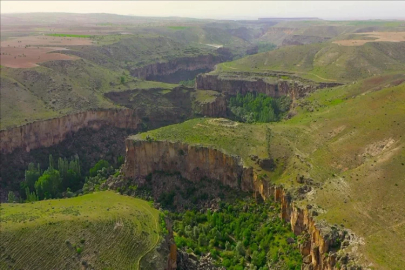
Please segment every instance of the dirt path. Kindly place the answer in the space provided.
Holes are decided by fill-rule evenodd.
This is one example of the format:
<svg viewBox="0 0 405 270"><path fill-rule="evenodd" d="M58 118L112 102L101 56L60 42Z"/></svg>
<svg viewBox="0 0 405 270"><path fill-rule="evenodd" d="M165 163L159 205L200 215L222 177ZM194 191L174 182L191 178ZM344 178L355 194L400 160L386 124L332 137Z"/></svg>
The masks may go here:
<svg viewBox="0 0 405 270"><path fill-rule="evenodd" d="M143 258L156 247L159 242L160 238L159 234L154 244L152 244L150 248L141 256L139 258L135 265L136 265L136 269L140 269L140 263L142 259ZM141 207L144 208L151 216L153 220L154 218L153 213L151 213L149 209L148 209L143 206ZM155 224L156 232L158 232L158 220L155 220Z"/></svg>

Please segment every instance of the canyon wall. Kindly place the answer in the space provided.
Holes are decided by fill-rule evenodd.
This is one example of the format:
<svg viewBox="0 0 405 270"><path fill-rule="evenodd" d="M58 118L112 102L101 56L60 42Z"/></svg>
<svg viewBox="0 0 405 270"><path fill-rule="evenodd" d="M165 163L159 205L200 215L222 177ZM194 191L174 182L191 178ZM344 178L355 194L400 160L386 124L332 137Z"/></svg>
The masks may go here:
<svg viewBox="0 0 405 270"><path fill-rule="evenodd" d="M337 253L328 254L334 242L333 237L323 231L320 225L316 224L309 210L299 208L292 200L288 192L282 186L275 186L268 182L259 178L253 168L244 166L240 157L227 154L219 150L201 146L194 146L179 142L157 141L147 141L130 138L126 139L126 157L123 172L126 177L134 179L142 179L154 171L180 172L182 176L192 181L198 181L204 177L218 181L227 186L254 193L264 199L273 198L281 204L281 216L285 221L289 222L294 233L298 235L306 232L310 238L299 246L304 258L303 269L322 270L336 269Z"/></svg>
<svg viewBox="0 0 405 270"><path fill-rule="evenodd" d="M221 92L227 95L236 95L237 93L244 94L251 92L262 93L272 97L279 97L287 95L294 99L302 97L309 93L318 89L337 86L341 84L335 83L317 83L309 81L287 80L283 80L276 77L280 74L267 74L269 78L272 77L273 82L266 81L265 77L259 78L252 77L251 74L246 74L242 73L229 76L223 76L212 74L201 74L196 77L196 88L203 90L212 90Z"/></svg>
<svg viewBox="0 0 405 270"><path fill-rule="evenodd" d="M227 112L227 102L225 97L221 95L222 96L216 96L214 100L207 102L202 102L195 100L193 100L193 110L196 114L205 116L210 117L225 117Z"/></svg>
<svg viewBox="0 0 405 270"><path fill-rule="evenodd" d="M135 110L125 109L114 109L110 110L92 110L68 115L58 118L38 121L14 128L0 131L0 135L1 139L0 146L1 153L6 154L11 152L18 148L23 148L28 152L33 149L51 146L61 142L66 138L68 134L76 132L82 128L88 127L96 130L105 125L110 125L119 128L123 128L136 129L141 122L139 115Z"/></svg>
<svg viewBox="0 0 405 270"><path fill-rule="evenodd" d="M213 70L215 65L225 60L223 56L218 55L209 54L205 55L200 55L192 57L183 57L168 61L159 63L159 62L148 65L138 68L133 69L130 71L131 75L139 78L146 79L157 79L156 75L157 76L161 76L170 75L179 71L184 71Z"/></svg>

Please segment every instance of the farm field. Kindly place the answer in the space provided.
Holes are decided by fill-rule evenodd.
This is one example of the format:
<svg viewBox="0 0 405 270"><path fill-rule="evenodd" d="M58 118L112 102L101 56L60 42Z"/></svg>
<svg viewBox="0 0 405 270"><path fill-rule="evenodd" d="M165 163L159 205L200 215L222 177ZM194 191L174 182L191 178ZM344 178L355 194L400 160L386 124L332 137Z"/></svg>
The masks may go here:
<svg viewBox="0 0 405 270"><path fill-rule="evenodd" d="M1 65L5 67L18 68L29 68L34 67L39 65L36 64L40 63L57 60L74 60L78 59L78 57L67 55L60 53L51 53L54 51L62 51L67 49L62 48L52 47L30 47L26 48L2 47L1 50L1 55L0 57Z"/></svg>
<svg viewBox="0 0 405 270"><path fill-rule="evenodd" d="M160 240L159 213L145 201L117 194L110 191L105 191L68 199L56 199L30 203L18 204L14 203L1 205L1 247L0 269L50 269L55 266L59 266L59 269L79 269L83 267L94 269L139 269L140 260L158 244Z"/></svg>
<svg viewBox="0 0 405 270"><path fill-rule="evenodd" d="M358 34L356 35L365 39L340 40L336 41L332 42L334 43L345 46L360 46L370 42L401 42L405 41L405 32L367 32L369 33L364 33Z"/></svg>

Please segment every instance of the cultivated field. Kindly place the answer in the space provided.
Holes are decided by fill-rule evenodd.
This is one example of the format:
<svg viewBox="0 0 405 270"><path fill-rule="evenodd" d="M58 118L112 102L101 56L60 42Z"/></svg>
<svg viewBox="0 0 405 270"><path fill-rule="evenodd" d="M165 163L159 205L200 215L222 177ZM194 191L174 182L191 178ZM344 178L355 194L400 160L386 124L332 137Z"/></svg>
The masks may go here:
<svg viewBox="0 0 405 270"><path fill-rule="evenodd" d="M44 36L30 36L24 37L10 39L1 42L0 55L1 65L4 66L14 68L28 68L35 67L39 63L55 60L74 60L79 58L67 55L60 53L50 53L54 51L66 50L65 46L92 45L92 41L88 38L70 37Z"/></svg>
<svg viewBox="0 0 405 270"><path fill-rule="evenodd" d="M366 33L356 34L362 37L367 38L369 39L356 39L342 40L334 41L334 43L344 46L360 46L370 42L401 42L405 41L405 32L368 32L370 33Z"/></svg>
<svg viewBox="0 0 405 270"><path fill-rule="evenodd" d="M51 53L55 51L67 50L63 48L51 47L31 47L25 48L15 47L1 47L0 51L1 51L0 61L2 66L14 68L28 68L35 67L39 63L56 60L74 60L78 59L78 57L66 55L61 53Z"/></svg>
<svg viewBox="0 0 405 270"><path fill-rule="evenodd" d="M16 204L1 204L1 236L0 247L1 251L0 264L0 269L139 269L139 262L149 251L153 250L160 240L159 212L150 206L148 202L142 200L116 194L108 191L67 199L49 200L32 203Z"/></svg>

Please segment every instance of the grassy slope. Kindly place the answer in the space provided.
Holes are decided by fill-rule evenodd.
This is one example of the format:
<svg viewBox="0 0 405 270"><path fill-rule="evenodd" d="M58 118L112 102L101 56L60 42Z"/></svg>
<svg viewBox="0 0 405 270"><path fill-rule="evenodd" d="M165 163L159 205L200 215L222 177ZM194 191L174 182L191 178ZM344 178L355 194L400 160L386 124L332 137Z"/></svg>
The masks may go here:
<svg viewBox="0 0 405 270"><path fill-rule="evenodd" d="M81 262L85 261L97 269L138 269L139 262L144 255L156 246L159 240L159 212L151 207L146 201L116 194L109 191L105 191L69 199L51 200L22 204L1 204L1 249L0 268L5 269L9 267L16 269L52 269L56 267L60 269L81 269ZM76 251L77 247L83 248L81 254ZM84 243L80 243L83 238Z"/></svg>
<svg viewBox="0 0 405 270"><path fill-rule="evenodd" d="M296 186L295 178L297 174L303 174L322 184L323 188L316 191L305 203L315 204L327 210L318 217L332 224L342 224L364 238L366 245L360 248L366 252L368 261L379 266L375 269L400 269L405 265L404 252L405 215L403 191L405 187L405 144L403 136L405 132L405 124L403 120L405 109L405 91L404 76L400 74L372 78L350 85L316 92L302 102L302 108L298 108L298 115L289 120L274 124L249 124L220 125L221 120L205 119L194 119L179 125L170 126L145 133L136 135L137 138L146 138L146 134L156 139L165 139L213 146L232 154L240 155L247 165L255 166L248 156L252 154L267 158L266 128L270 126L272 133L270 152L273 158L278 158L278 163L282 168L275 172L269 173L270 181L288 186Z"/></svg>
<svg viewBox="0 0 405 270"><path fill-rule="evenodd" d="M295 73L303 77L317 81L327 81L349 82L375 75L388 74L396 71L405 69L405 42L399 43L379 42L381 43L368 43L362 46L341 46L331 43L314 44L302 46L291 46L285 47L272 51L247 57L231 62L223 63L218 66L214 73L218 73L244 71L252 72L283 71Z"/></svg>
<svg viewBox="0 0 405 270"><path fill-rule="evenodd" d="M122 85L119 80L123 73L109 70L100 66L95 65L85 60L68 61L63 64L57 63L44 63L43 66L27 69L14 69L1 67L1 129L20 125L41 119L47 119L55 117L59 117L65 114L96 108L113 108L118 106L112 103L109 99L105 98L103 94L112 91L121 91L139 88L143 89L158 88L172 89L175 85L164 83L139 80L126 75L126 83Z"/></svg>

